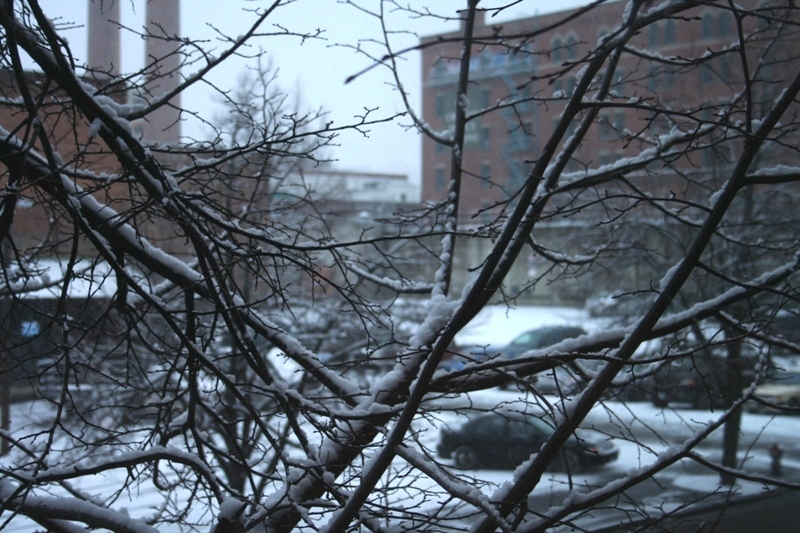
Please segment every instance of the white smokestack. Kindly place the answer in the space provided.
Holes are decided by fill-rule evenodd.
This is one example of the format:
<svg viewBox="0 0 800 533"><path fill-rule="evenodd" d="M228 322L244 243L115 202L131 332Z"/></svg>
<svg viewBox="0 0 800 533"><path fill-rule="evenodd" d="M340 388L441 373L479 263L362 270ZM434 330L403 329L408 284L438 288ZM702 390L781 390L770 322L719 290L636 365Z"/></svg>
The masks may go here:
<svg viewBox="0 0 800 533"><path fill-rule="evenodd" d="M176 39L180 34L180 0L147 0L146 27L148 37L146 42L145 59L148 75L145 99L151 100L175 89L181 82L180 74L181 56L177 51L180 44ZM143 128L145 141L177 144L180 136L179 112L171 106L164 106L148 116ZM180 96L170 99L170 105L180 107Z"/></svg>
<svg viewBox="0 0 800 533"><path fill-rule="evenodd" d="M114 76L120 73L120 32L118 24L120 20L120 0L90 0L88 7L88 56L87 67L95 72L95 75L99 78L103 77L102 74Z"/></svg>

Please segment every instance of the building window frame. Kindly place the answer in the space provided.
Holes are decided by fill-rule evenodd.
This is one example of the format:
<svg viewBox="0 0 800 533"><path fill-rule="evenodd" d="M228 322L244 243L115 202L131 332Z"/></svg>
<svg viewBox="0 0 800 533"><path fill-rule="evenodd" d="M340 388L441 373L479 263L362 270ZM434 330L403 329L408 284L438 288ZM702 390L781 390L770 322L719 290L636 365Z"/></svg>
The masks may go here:
<svg viewBox="0 0 800 533"><path fill-rule="evenodd" d="M445 167L440 165L435 167L434 172L434 187L437 192L445 191Z"/></svg>
<svg viewBox="0 0 800 533"><path fill-rule="evenodd" d="M672 18L666 20L664 24L663 39L663 43L667 45L672 45L676 43L677 37L677 24L674 19L670 19Z"/></svg>
<svg viewBox="0 0 800 533"><path fill-rule="evenodd" d="M554 37L551 42L551 57L552 61L556 63L560 63L563 59L563 42L560 36Z"/></svg>
<svg viewBox="0 0 800 533"><path fill-rule="evenodd" d="M713 39L714 35L714 18L712 12L706 11L701 17L701 38L705 40Z"/></svg>

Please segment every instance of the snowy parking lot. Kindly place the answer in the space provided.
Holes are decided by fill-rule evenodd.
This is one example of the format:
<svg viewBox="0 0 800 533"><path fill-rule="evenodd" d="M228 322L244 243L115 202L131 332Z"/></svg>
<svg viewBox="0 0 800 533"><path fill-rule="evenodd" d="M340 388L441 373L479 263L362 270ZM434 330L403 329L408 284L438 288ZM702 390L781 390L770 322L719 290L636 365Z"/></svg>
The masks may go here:
<svg viewBox="0 0 800 533"><path fill-rule="evenodd" d="M661 454L688 438L713 418L714 413L696 410L661 408L645 403L606 402L593 410L583 425L614 437L620 453L618 461L570 477L562 473L548 473L531 496L536 501L556 505L576 486L583 492L599 488L649 464ZM427 415L418 419L413 428L416 441L408 441L421 454L451 465L452 461L439 459L435 452L441 427L457 427L470 417L500 406L507 409L522 408L530 410L538 401L515 392L494 389L457 397L438 398L426 407ZM787 451L787 465L800 465L800 447L796 437L800 432L800 417L779 416L745 413L743 417L740 456L743 470L765 471L768 467L767 447L778 442ZM74 487L117 509L124 509L132 517L146 518L162 502L158 489L152 484L139 485L136 492L117 492L130 472L121 467L114 475L105 474L82 479L80 485ZM512 470L490 470L462 471L452 467L452 474L468 480L487 499L514 477ZM41 426L51 413L49 407L39 402L15 405L13 409L14 432L20 433ZM689 475L685 461L681 465L663 473L659 478L669 486L689 483L695 487L718 484L718 475ZM415 491L398 491L397 496L404 499L409 508L425 506L424 496L438 489L435 481L422 477L415 481L418 485ZM0 518L8 532L31 532L39 530L32 522L18 517L6 523L12 517L6 512ZM721 437L718 430L699 451L713 460L719 460ZM663 491L650 497L652 505L666 502L668 495ZM756 485L744 486L740 484L739 490L763 491L763 487ZM403 461L397 458L398 472L402 470ZM558 399L550 397L547 402L555 403Z"/></svg>
<svg viewBox="0 0 800 533"><path fill-rule="evenodd" d="M597 405L583 423L583 427L593 429L612 439L620 450L619 459L598 469L569 476L563 473L548 473L530 496L538 505L558 505L566 495L575 491L587 492L598 489L648 465L704 428L719 412L678 408L661 408L645 402L608 401ZM464 394L432 394L427 398L407 440L407 454L446 465L451 476L460 483L467 481L475 489L475 502L490 498L515 476L512 470L459 470L452 466L452 461L438 458L436 450L441 428L457 428L472 417L498 409L540 412L546 415L562 409L575 399L521 392L515 389L491 389ZM475 327L464 332L458 340L461 345L494 346L531 327L552 324L579 324L590 333L599 327L577 309L530 308L508 313L500 308L492 308L475 320ZM763 471L768 465L767 448L778 443L786 452L788 464L793 464L800 451L796 437L800 432L800 417L744 413L739 447L742 470ZM151 483L135 484L136 491L120 490L133 472L120 468L111 473L83 478L72 489L91 495L96 501L115 509L124 509L131 517L146 518L163 503L158 489ZM40 401L13 405L12 412L12 433L18 435L35 433L46 427L53 414L52 406ZM408 508L423 509L434 495L447 496L441 489L442 481L419 475L414 481L415 486L393 492ZM0 517L0 525L10 532L30 532L38 530L33 523L5 512ZM688 479L690 468L685 460L659 476L660 481L670 486ZM698 451L713 460L719 460L722 430L716 430ZM692 477L694 486L717 483L716 476L707 474ZM653 508L668 501L664 492L651 495ZM406 458L397 457L393 471L402 476ZM2 462L23 460L18 450ZM59 494L37 494L29 495L38 498L57 498ZM469 507L460 506L451 512L469 514ZM204 522L203 516L196 516L196 523ZM39 445L46 435L34 439Z"/></svg>

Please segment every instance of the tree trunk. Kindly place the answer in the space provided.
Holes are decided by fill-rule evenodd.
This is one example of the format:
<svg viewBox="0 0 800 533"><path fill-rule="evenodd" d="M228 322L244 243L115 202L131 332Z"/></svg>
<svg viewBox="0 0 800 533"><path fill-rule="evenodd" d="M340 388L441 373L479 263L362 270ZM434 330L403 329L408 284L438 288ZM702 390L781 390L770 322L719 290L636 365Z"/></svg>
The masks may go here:
<svg viewBox="0 0 800 533"><path fill-rule="evenodd" d="M728 360L727 369L727 374L723 391L725 407L730 407L738 397L742 387L741 344L741 340L737 339L729 343L727 356ZM737 409L728 419L724 426L722 467L737 468L737 455L741 421L741 410ZM736 483L736 477L732 475L723 473L720 480L723 485L731 486Z"/></svg>

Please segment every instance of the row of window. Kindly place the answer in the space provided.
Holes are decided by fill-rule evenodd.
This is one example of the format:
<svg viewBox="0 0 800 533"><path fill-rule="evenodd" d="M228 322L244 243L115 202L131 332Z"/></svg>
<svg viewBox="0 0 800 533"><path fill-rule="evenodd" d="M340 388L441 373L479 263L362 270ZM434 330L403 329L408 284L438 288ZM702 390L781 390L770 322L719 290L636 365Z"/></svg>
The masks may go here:
<svg viewBox="0 0 800 533"><path fill-rule="evenodd" d="M574 35L570 35L563 39L559 36L554 37L551 42L551 58L554 62L559 63L565 60L570 61L577 59L577 39Z"/></svg>
<svg viewBox="0 0 800 533"><path fill-rule="evenodd" d="M516 189L522 186L527 175L529 164L523 161L518 163L511 162L511 173L508 178L508 184L511 188ZM703 168L710 168L725 164L718 152L711 148L700 151L700 163ZM608 166L624 158L624 153L621 149L613 152L601 150L597 154L597 163L598 167ZM478 177L481 181L481 189L488 189L492 187L491 172L491 162L484 162L481 166L481 171ZM444 166L436 166L434 176L434 184L436 192L443 192L446 188L447 183L445 170ZM576 172L584 168L578 161L571 159L565 168L565 172Z"/></svg>
<svg viewBox="0 0 800 533"><path fill-rule="evenodd" d="M455 94L440 92L435 95L435 108L434 112L437 117L444 117L451 120L454 114L455 102ZM468 112L472 112L487 108L491 105L489 88L484 88L479 90L474 90L470 92L469 98Z"/></svg>
<svg viewBox="0 0 800 533"><path fill-rule="evenodd" d="M470 70L476 72L487 70L507 70L513 67L533 65L534 57L529 44L517 50L512 51L492 52L485 50L475 56L470 65ZM707 11L701 17L701 37L704 40L729 38L734 33L734 19L730 11L723 9L712 11ZM650 47L670 46L677 44L677 22L672 18L649 25L647 29L647 39ZM555 63L578 60L578 39L574 34L565 36L554 36L550 43L550 60ZM457 61L440 60L434 65L433 78L439 78L457 75L459 65ZM598 32L598 38L602 39L609 31L604 28Z"/></svg>
<svg viewBox="0 0 800 533"><path fill-rule="evenodd" d="M601 141L605 141L622 138L625 128L625 112L620 110L613 113L602 113L598 119L598 137ZM484 126L476 123L472 130L465 137L465 146L485 150L491 148L491 130L489 126ZM531 150L532 133L530 124L525 124L523 127L509 134L507 148L516 151ZM448 150L446 146L440 143L436 143L436 153L443 153ZM554 131L560 120L559 116L552 118L552 128ZM567 135L571 135L576 125L573 120ZM487 176L489 172L482 172L481 176Z"/></svg>
<svg viewBox="0 0 800 533"><path fill-rule="evenodd" d="M718 10L716 18L712 12L707 12L702 15L701 22L701 37L704 39L712 39L716 37L724 38L730 36L733 31L733 15L728 10Z"/></svg>

